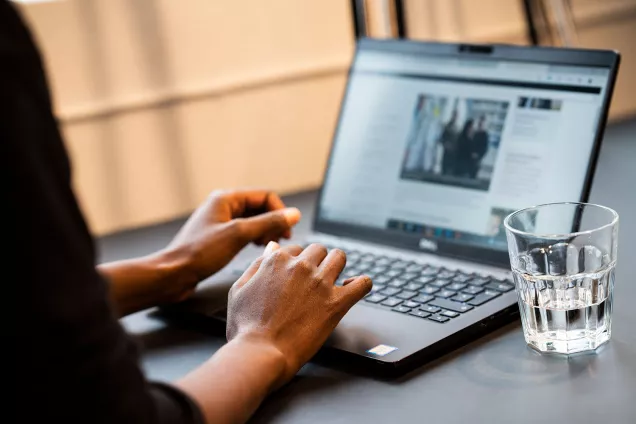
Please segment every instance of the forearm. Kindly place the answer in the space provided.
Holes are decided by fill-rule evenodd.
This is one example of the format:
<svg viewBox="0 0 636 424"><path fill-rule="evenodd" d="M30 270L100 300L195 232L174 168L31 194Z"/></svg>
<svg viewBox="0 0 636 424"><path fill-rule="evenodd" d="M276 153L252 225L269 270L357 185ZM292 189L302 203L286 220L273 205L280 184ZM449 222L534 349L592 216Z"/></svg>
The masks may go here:
<svg viewBox="0 0 636 424"><path fill-rule="evenodd" d="M97 267L99 272L109 281L111 297L120 316L126 315L157 305L176 302L185 298L190 294L196 284L196 277L187 271L187 263L174 253L163 251L144 257L102 264Z"/></svg>
<svg viewBox="0 0 636 424"><path fill-rule="evenodd" d="M286 362L282 353L271 345L252 340L237 338L230 342L222 348L209 360L200 367L175 384L198 404L208 423L243 423L247 421L267 395L280 384L286 369Z"/></svg>

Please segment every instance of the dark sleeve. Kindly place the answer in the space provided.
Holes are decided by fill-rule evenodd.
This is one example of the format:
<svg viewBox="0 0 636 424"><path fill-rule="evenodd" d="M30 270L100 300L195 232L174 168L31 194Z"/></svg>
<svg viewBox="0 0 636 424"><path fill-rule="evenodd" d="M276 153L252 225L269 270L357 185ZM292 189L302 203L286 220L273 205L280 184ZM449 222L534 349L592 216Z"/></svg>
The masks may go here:
<svg viewBox="0 0 636 424"><path fill-rule="evenodd" d="M9 238L3 240L10 253L3 253L4 284L11 287L3 297L5 309L13 311L16 336L11 344L17 352L17 361L11 372L16 377L17 409L21 422L106 423L202 423L201 413L191 399L172 386L147 382L140 368L136 346L120 326L109 303L107 284L96 271L94 245L71 188L70 167L51 107L45 79L37 52L26 29L8 1L0 0L0 135L2 179L8 186L2 204L11 216L4 222Z"/></svg>

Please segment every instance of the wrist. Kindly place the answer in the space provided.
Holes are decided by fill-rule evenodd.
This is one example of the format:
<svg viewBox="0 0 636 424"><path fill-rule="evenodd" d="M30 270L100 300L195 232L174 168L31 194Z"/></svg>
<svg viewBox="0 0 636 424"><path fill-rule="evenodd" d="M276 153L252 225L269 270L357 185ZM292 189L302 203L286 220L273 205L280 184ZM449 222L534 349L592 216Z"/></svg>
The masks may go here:
<svg viewBox="0 0 636 424"><path fill-rule="evenodd" d="M295 373L286 356L272 341L262 335L250 333L250 334L245 333L237 336L227 343L227 348L234 349L248 354L253 364L261 364L261 368L264 370L262 375L267 377L269 381L268 388L268 393L278 388L288 381Z"/></svg>
<svg viewBox="0 0 636 424"><path fill-rule="evenodd" d="M181 249L172 249L168 248L155 253L148 257L151 264L156 270L158 274L159 280L165 282L155 286L163 292L161 295L165 298L165 303L171 303L183 300L192 292L199 280L196 273L193 269L191 255Z"/></svg>

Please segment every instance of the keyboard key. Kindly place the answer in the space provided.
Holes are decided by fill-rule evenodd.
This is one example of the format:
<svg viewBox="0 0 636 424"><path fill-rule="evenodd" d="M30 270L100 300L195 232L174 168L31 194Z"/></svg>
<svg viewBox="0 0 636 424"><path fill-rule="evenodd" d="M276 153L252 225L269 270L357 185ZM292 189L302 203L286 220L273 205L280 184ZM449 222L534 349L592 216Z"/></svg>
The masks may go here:
<svg viewBox="0 0 636 424"><path fill-rule="evenodd" d="M388 283L391 279L385 275L381 275L374 278L373 283L384 284Z"/></svg>
<svg viewBox="0 0 636 424"><path fill-rule="evenodd" d="M386 276L392 278L396 277L402 274L403 271L399 269L390 269L383 274Z"/></svg>
<svg viewBox="0 0 636 424"><path fill-rule="evenodd" d="M346 253L348 262L352 262L356 261L360 259L361 255L359 252L352 250L347 250Z"/></svg>
<svg viewBox="0 0 636 424"><path fill-rule="evenodd" d="M366 296L364 300L371 303L378 303L383 301L388 297L378 293L373 293L369 295Z"/></svg>
<svg viewBox="0 0 636 424"><path fill-rule="evenodd" d="M440 308L430 305L424 305L420 307L420 309L426 312L433 314L438 313L440 310Z"/></svg>
<svg viewBox="0 0 636 424"><path fill-rule="evenodd" d="M385 289L386 287L387 286L380 284L376 284L374 281L372 287L371 292L377 292Z"/></svg>
<svg viewBox="0 0 636 424"><path fill-rule="evenodd" d="M474 278L471 282L471 285L482 286L490 282L491 281L489 277L476 277L478 278Z"/></svg>
<svg viewBox="0 0 636 424"><path fill-rule="evenodd" d="M460 313L464 313L474 308L472 305L460 303L446 299L442 298L436 298L429 303L432 305L437 306L441 308L446 309Z"/></svg>
<svg viewBox="0 0 636 424"><path fill-rule="evenodd" d="M369 262L357 262L355 265L355 267L359 270L360 274L361 274L369 270L373 267L373 264Z"/></svg>
<svg viewBox="0 0 636 424"><path fill-rule="evenodd" d="M450 284L450 280L446 279L437 279L431 283L433 285L439 288L442 288Z"/></svg>
<svg viewBox="0 0 636 424"><path fill-rule="evenodd" d="M404 289L409 290L415 291L419 291L423 286L423 284L412 282L404 286Z"/></svg>
<svg viewBox="0 0 636 424"><path fill-rule="evenodd" d="M424 295L420 295L416 297L411 299L409 299L413 302L421 303L423 304L428 302L434 299L434 296Z"/></svg>
<svg viewBox="0 0 636 424"><path fill-rule="evenodd" d="M458 293L452 290L444 289L437 293L436 296L439 296L444 298L448 298L456 295Z"/></svg>
<svg viewBox="0 0 636 424"><path fill-rule="evenodd" d="M480 287L476 286L469 286L462 291L465 293L469 293L467 294L475 295L484 291L484 289Z"/></svg>
<svg viewBox="0 0 636 424"><path fill-rule="evenodd" d="M409 281L414 279L419 276L419 273L406 272L402 274L400 278L404 279Z"/></svg>
<svg viewBox="0 0 636 424"><path fill-rule="evenodd" d="M381 303L382 305L390 307L394 307L398 305L402 302L402 300L397 298L389 298L387 299Z"/></svg>
<svg viewBox="0 0 636 424"><path fill-rule="evenodd" d="M361 262L372 262L376 259L375 258L373 255L369 254L365 254L361 256L359 260Z"/></svg>
<svg viewBox="0 0 636 424"><path fill-rule="evenodd" d="M347 278L357 276L361 274L361 272L356 268L351 268L353 269L345 270L342 274L343 276Z"/></svg>
<svg viewBox="0 0 636 424"><path fill-rule="evenodd" d="M473 299L474 297L473 295L462 293L460 293L453 297L452 300L459 302L466 302L469 300Z"/></svg>
<svg viewBox="0 0 636 424"><path fill-rule="evenodd" d="M389 286L396 287L400 288L407 284L407 281L400 278L395 278L388 283Z"/></svg>
<svg viewBox="0 0 636 424"><path fill-rule="evenodd" d="M431 276L422 276L418 278L413 281L419 283L423 284L427 284L433 281L435 281L435 277Z"/></svg>
<svg viewBox="0 0 636 424"><path fill-rule="evenodd" d="M402 303L402 306L404 306L408 308L416 308L420 306L420 304L416 302L410 301L412 300L407 300Z"/></svg>
<svg viewBox="0 0 636 424"><path fill-rule="evenodd" d="M510 291L514 289L514 287L511 283L501 281L493 280L492 282L484 286L485 288L495 290L501 292L506 292Z"/></svg>
<svg viewBox="0 0 636 424"><path fill-rule="evenodd" d="M405 290L398 294L397 293L397 297L401 299L408 300L418 295L418 293L413 291Z"/></svg>
<svg viewBox="0 0 636 424"><path fill-rule="evenodd" d="M418 273L419 275L424 268L424 266L420 264L414 263L410 263L406 268L406 272L411 272Z"/></svg>
<svg viewBox="0 0 636 424"><path fill-rule="evenodd" d="M386 267L380 266L375 266L369 270L369 273L372 273L376 275L383 274L387 269Z"/></svg>
<svg viewBox="0 0 636 424"><path fill-rule="evenodd" d="M422 275L427 276L432 276L437 275L438 271L439 273L439 268L437 267L432 266L428 265L430 266L425 267L421 272Z"/></svg>
<svg viewBox="0 0 636 424"><path fill-rule="evenodd" d="M443 310L445 311L441 312L441 315L452 318L454 318L460 315L459 313L453 311L447 310Z"/></svg>
<svg viewBox="0 0 636 424"><path fill-rule="evenodd" d="M471 280L472 277L468 275L462 274L457 274L453 279L454 282L459 283L466 283Z"/></svg>
<svg viewBox="0 0 636 424"><path fill-rule="evenodd" d="M470 304L474 306L479 306L501 295L502 294L498 292L488 291L490 290L478 295L468 302Z"/></svg>
<svg viewBox="0 0 636 424"><path fill-rule="evenodd" d="M467 285L467 284L455 282L454 282L449 285L448 286L447 288L451 290L459 291L466 287Z"/></svg>
<svg viewBox="0 0 636 424"><path fill-rule="evenodd" d="M392 261L393 260L387 257L381 257L376 261L376 265L379 266L388 266Z"/></svg>
<svg viewBox="0 0 636 424"><path fill-rule="evenodd" d="M430 314L421 310L411 310L413 311L409 312L410 315L415 316L421 318L426 318L430 316Z"/></svg>
<svg viewBox="0 0 636 424"><path fill-rule="evenodd" d="M421 293L429 295L437 293L439 290L438 288L428 285L430 286L425 286L424 288L420 290Z"/></svg>
<svg viewBox="0 0 636 424"><path fill-rule="evenodd" d="M444 323L449 321L450 319L446 317L439 315L432 315L428 317L428 319L439 323Z"/></svg>
<svg viewBox="0 0 636 424"><path fill-rule="evenodd" d="M346 264L344 270L347 270L352 269L357 267L357 262L355 261L353 261L347 258Z"/></svg>
<svg viewBox="0 0 636 424"><path fill-rule="evenodd" d="M442 270L437 274L438 278L445 279L450 279L454 277L456 273L456 271L446 270Z"/></svg>
<svg viewBox="0 0 636 424"><path fill-rule="evenodd" d="M392 309L393 311L403 313L407 313L411 311L411 308L405 307L403 304Z"/></svg>
<svg viewBox="0 0 636 424"><path fill-rule="evenodd" d="M410 264L407 262L399 260L398 260L390 264L390 268L403 270Z"/></svg>
<svg viewBox="0 0 636 424"><path fill-rule="evenodd" d="M387 296L394 296L398 293L402 291L401 290L400 288L392 287L387 287L381 291L381 293Z"/></svg>

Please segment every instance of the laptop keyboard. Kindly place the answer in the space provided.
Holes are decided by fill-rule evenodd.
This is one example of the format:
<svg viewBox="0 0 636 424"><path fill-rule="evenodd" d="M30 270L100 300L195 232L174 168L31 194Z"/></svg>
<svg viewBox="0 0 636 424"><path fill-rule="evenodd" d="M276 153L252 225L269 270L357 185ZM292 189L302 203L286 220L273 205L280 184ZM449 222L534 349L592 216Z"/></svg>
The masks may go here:
<svg viewBox="0 0 636 424"><path fill-rule="evenodd" d="M364 274L371 277L373 284L372 291L362 300L367 304L397 313L404 314L442 324L469 312L514 289L513 283L508 280L498 280L493 277L467 273L456 270L402 260L394 257L378 255L358 250L353 250L334 245L330 246L326 245L328 249L339 248L347 253L347 264L335 284L340 285L348 278ZM235 270L240 275L244 270Z"/></svg>
<svg viewBox="0 0 636 424"><path fill-rule="evenodd" d="M347 255L347 264L335 285L341 285L345 279L364 274L370 276L373 282L372 291L364 298L363 302L397 313L406 314L438 323L446 323L514 289L513 283L508 280L498 280L492 277L465 273L460 271L406 261L399 259L355 250L343 249ZM330 249L339 246L326 246Z"/></svg>

